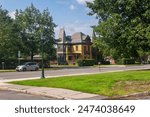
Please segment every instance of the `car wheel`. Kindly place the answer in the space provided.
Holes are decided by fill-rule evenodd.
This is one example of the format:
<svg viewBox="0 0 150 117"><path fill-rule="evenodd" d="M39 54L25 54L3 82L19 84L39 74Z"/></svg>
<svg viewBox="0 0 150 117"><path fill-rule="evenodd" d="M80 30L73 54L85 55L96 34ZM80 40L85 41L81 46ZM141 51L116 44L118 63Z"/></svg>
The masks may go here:
<svg viewBox="0 0 150 117"><path fill-rule="evenodd" d="M38 71L38 68L36 66L35 71Z"/></svg>
<svg viewBox="0 0 150 117"><path fill-rule="evenodd" d="M23 71L26 71L26 68L23 68Z"/></svg>

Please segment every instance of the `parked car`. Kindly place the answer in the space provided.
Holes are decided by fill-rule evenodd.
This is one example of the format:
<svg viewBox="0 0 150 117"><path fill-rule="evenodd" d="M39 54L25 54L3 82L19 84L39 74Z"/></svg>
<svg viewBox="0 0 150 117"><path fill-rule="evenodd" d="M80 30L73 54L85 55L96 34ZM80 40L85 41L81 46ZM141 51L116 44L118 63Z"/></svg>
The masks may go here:
<svg viewBox="0 0 150 117"><path fill-rule="evenodd" d="M20 65L16 67L16 71L35 71L39 70L39 66L38 63L34 62L27 62L22 65Z"/></svg>

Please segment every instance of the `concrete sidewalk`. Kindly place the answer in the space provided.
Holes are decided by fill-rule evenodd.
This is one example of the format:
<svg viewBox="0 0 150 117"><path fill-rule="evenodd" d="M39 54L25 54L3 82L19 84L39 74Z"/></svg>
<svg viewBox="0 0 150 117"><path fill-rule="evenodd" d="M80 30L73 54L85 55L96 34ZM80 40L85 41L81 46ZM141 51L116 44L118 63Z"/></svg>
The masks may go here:
<svg viewBox="0 0 150 117"><path fill-rule="evenodd" d="M67 100L99 100L106 99L109 97L93 94L85 93L77 91L70 90L66 89L55 88L39 87L25 86L19 85L15 85L1 82L0 85L0 90L7 90L20 92L29 94L38 95L49 97L51 97L64 100L64 99Z"/></svg>

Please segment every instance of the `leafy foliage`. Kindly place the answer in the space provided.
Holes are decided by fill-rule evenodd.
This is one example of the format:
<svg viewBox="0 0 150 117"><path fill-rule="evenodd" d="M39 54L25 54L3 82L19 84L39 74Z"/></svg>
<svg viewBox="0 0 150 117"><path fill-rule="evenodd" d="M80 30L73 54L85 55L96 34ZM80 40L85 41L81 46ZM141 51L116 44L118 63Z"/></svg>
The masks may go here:
<svg viewBox="0 0 150 117"><path fill-rule="evenodd" d="M42 41L44 41L44 48L45 56L48 60L49 59L49 55L54 55L55 51L54 46L54 27L56 26L53 22L53 20L49 13L48 9L45 10L41 13L37 8L36 9L32 3L31 6L27 7L24 11L20 10L19 12L17 9L16 14L16 21L18 22L20 29L20 35L22 39L24 45L25 51L26 49L25 54L27 55L31 54L31 61L33 61L33 55L40 53Z"/></svg>
<svg viewBox="0 0 150 117"><path fill-rule="evenodd" d="M42 42L44 45L44 59L49 61L49 60L54 58L56 54L56 51L54 46L55 42L54 37L54 27L56 27L56 25L55 25L48 9L43 10L43 12L41 12L31 4L31 6L27 7L24 11L20 10L16 10L15 19L12 19L9 15L8 11L4 9L3 10L1 5L0 8L0 65L2 61L3 62L8 63L7 67L9 67L8 65L12 65L10 67L13 67L17 65L18 51L21 51L21 57L25 57L25 58L31 55L31 61L33 61L33 56L36 54L40 54L41 52L41 48Z"/></svg>
<svg viewBox="0 0 150 117"><path fill-rule="evenodd" d="M95 60L91 59L86 59L88 60L84 59L86 60L78 60L77 62L79 66L93 66L95 64Z"/></svg>
<svg viewBox="0 0 150 117"><path fill-rule="evenodd" d="M14 21L14 20L9 17L8 12L7 10L3 10L1 6L0 7L0 61L4 61L8 59L13 59L17 58L17 53L19 49L20 47L21 49L21 43L18 32L19 32L18 28Z"/></svg>
<svg viewBox="0 0 150 117"><path fill-rule="evenodd" d="M88 3L87 5L91 10L90 15L95 15L96 13L96 16L99 20L99 24L95 29L97 33L105 43L107 43L109 47L115 49L120 56L129 58L130 57L138 57L139 55L137 51L140 50L148 52L150 48L150 4L149 0L142 0L144 1L138 0L96 0L92 3Z"/></svg>

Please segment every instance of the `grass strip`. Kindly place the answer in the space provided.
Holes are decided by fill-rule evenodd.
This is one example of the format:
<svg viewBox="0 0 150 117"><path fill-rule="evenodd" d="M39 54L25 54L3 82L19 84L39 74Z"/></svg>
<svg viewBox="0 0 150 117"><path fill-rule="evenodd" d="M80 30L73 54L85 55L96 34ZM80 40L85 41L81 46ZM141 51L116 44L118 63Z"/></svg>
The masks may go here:
<svg viewBox="0 0 150 117"><path fill-rule="evenodd" d="M50 78L34 80L16 81L11 83L15 84L32 86L45 87L61 88L74 90L84 92L98 94L104 95L112 97L116 96L120 96L130 94L137 92L141 92L148 91L150 90L150 71L148 70L144 70L146 71L130 71L120 72L108 73L98 74L86 75L74 76L70 76L55 78Z"/></svg>

